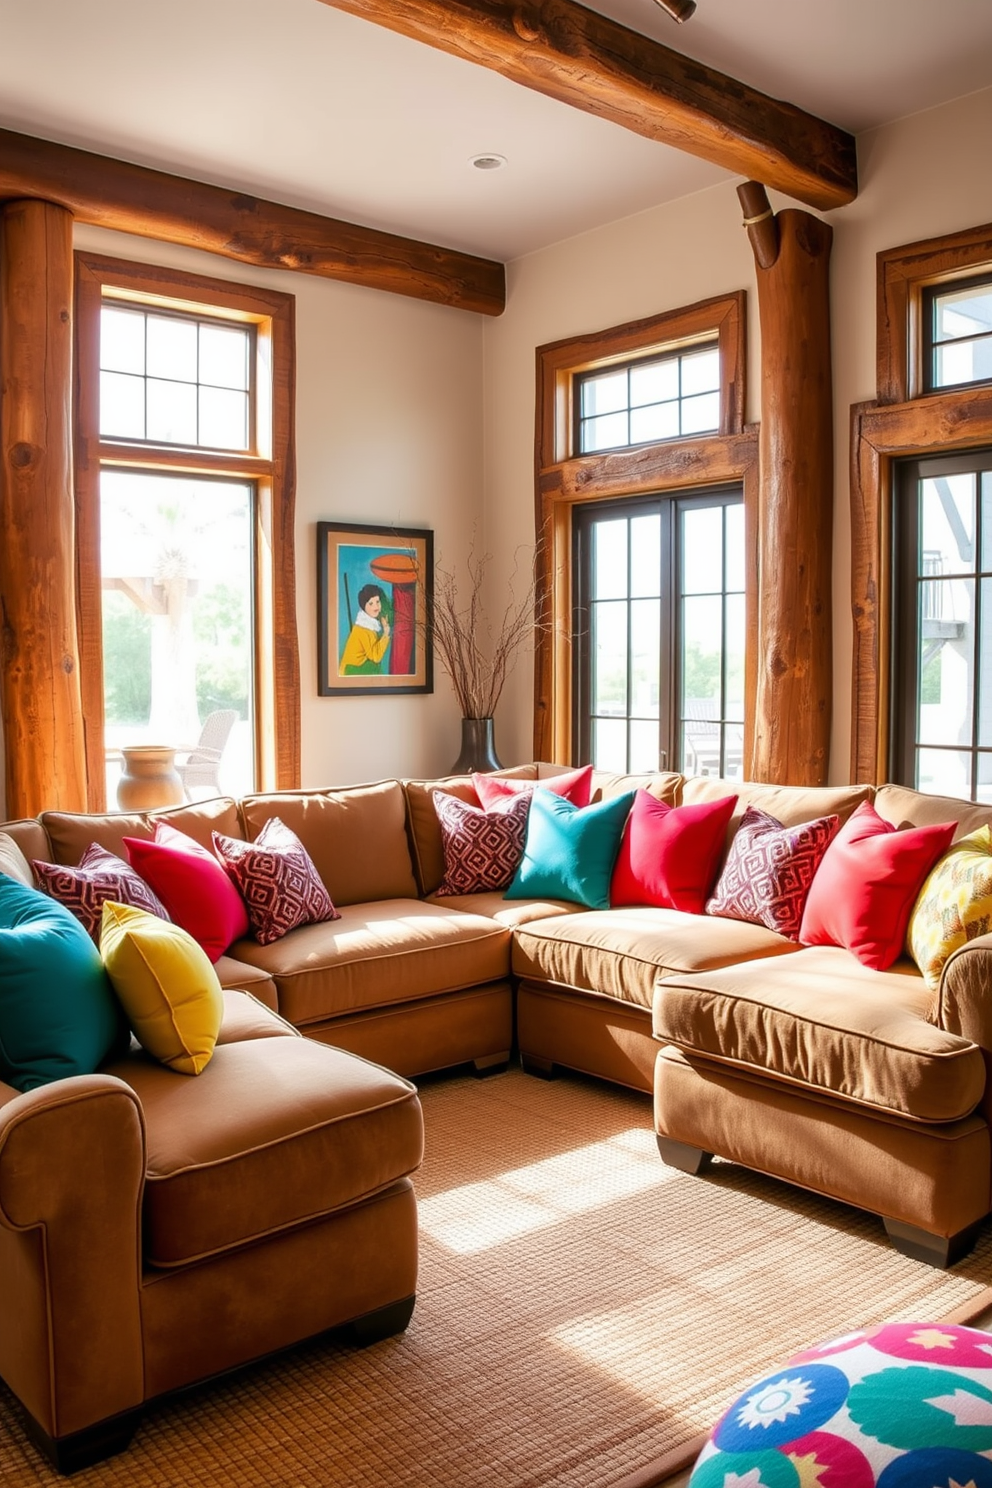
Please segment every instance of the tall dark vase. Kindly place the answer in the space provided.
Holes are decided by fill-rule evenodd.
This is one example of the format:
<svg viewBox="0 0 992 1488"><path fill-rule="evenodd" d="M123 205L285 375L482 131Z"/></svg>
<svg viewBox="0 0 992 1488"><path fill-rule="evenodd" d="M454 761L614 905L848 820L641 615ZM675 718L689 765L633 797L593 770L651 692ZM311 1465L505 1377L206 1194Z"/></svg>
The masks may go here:
<svg viewBox="0 0 992 1488"><path fill-rule="evenodd" d="M451 768L451 774L466 774L474 771L483 772L498 770L502 768L495 752L493 734L494 720L490 718L462 718L462 735L460 755Z"/></svg>

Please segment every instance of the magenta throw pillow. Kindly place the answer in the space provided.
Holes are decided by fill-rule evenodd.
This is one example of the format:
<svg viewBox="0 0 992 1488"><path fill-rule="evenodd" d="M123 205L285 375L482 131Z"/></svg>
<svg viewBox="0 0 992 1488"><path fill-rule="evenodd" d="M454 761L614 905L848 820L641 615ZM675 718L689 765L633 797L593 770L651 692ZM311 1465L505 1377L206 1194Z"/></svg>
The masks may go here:
<svg viewBox="0 0 992 1488"><path fill-rule="evenodd" d="M715 801L672 807L641 789L637 789L611 880L610 906L654 906L701 914L715 879L725 843L726 830L738 798L730 795Z"/></svg>
<svg viewBox="0 0 992 1488"><path fill-rule="evenodd" d="M164 920L170 919L167 909L151 888L131 865L95 842L86 849L76 868L34 860L32 864L40 884L50 896L66 906L83 925L95 943L99 944L103 905L108 900L146 911Z"/></svg>
<svg viewBox="0 0 992 1488"><path fill-rule="evenodd" d="M519 864L524 848L530 804L530 792L521 792L496 800L489 809L483 810L442 791L434 791L434 803L441 829L445 868L443 881L436 893L441 896L503 890L508 887Z"/></svg>
<svg viewBox="0 0 992 1488"><path fill-rule="evenodd" d="M951 822L900 830L882 818L870 802L862 802L838 833L809 894L802 922L800 940L807 945L835 945L847 948L865 965L878 970L888 969L903 953L908 924L916 898L933 866L950 847L957 824Z"/></svg>
<svg viewBox="0 0 992 1488"><path fill-rule="evenodd" d="M216 962L232 943L249 933L249 919L245 904L233 881L215 855L191 837L162 821L156 821L155 840L124 838L130 861L159 896L173 921L194 938L212 962Z"/></svg>
<svg viewBox="0 0 992 1488"><path fill-rule="evenodd" d="M798 940L805 903L815 874L840 823L834 814L788 828L774 817L749 806L732 841L723 871L706 906L707 913L764 925L792 940Z"/></svg>
<svg viewBox="0 0 992 1488"><path fill-rule="evenodd" d="M266 822L254 842L233 839L216 832L212 834L214 849L244 901L255 939L262 945L273 943L298 926L340 918L312 861L299 839L277 816Z"/></svg>

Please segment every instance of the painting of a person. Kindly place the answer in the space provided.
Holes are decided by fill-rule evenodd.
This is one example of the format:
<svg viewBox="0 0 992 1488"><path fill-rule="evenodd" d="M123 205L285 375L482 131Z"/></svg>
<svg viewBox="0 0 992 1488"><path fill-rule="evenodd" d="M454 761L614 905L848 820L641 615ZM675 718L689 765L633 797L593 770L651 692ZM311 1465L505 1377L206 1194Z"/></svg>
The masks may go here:
<svg viewBox="0 0 992 1488"><path fill-rule="evenodd" d="M386 597L382 588L374 584L366 584L358 591L358 613L341 653L340 675L377 675L383 673L383 661L389 646L391 637L390 622L382 610Z"/></svg>

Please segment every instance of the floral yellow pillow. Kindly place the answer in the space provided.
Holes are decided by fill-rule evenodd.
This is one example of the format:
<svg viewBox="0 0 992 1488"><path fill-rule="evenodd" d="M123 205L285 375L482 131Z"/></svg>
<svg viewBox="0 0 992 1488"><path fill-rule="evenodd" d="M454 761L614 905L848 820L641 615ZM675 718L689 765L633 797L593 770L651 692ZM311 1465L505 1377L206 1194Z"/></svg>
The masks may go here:
<svg viewBox="0 0 992 1488"><path fill-rule="evenodd" d="M929 986L936 990L946 961L955 950L978 936L992 932L992 829L987 825L956 842L938 862L925 882L912 911L907 936L907 950L916 962Z"/></svg>

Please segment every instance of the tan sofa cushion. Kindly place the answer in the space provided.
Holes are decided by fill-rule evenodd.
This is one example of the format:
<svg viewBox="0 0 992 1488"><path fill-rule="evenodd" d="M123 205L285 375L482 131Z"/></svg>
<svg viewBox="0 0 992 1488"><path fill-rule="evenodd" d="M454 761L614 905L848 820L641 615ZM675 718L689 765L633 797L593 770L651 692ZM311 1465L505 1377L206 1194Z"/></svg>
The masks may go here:
<svg viewBox="0 0 992 1488"><path fill-rule="evenodd" d="M507 900L502 892L491 891L464 895L450 896L430 895L427 901L442 907L491 918L511 929L533 920L549 918L583 912L583 906L573 902L546 900Z"/></svg>
<svg viewBox="0 0 992 1488"><path fill-rule="evenodd" d="M241 803L246 836L253 841L270 818L277 817L297 835L314 863L336 907L381 899L415 898L417 893L406 832L404 791L397 780L336 790L288 792L246 796Z"/></svg>
<svg viewBox="0 0 992 1488"><path fill-rule="evenodd" d="M34 872L29 861L15 839L7 833L0 831L0 872L15 879L26 887L37 888Z"/></svg>
<svg viewBox="0 0 992 1488"><path fill-rule="evenodd" d="M212 847L211 835L214 830L238 838L243 837L236 801L230 798L219 797L213 799L150 813L71 814L52 811L44 812L40 819L50 839L54 862L71 866L77 865L90 843L94 842L126 860L125 836L153 840L156 820L163 820L208 848Z"/></svg>
<svg viewBox="0 0 992 1488"><path fill-rule="evenodd" d="M405 796L411 852L420 892L426 895L433 894L443 881L444 867L442 835L432 797L437 788L473 805L478 805L478 797L469 775L429 780L404 780L403 787ZM493 772L500 778L535 780L538 774L535 766L529 765Z"/></svg>
<svg viewBox="0 0 992 1488"><path fill-rule="evenodd" d="M240 961L228 954L224 954L216 961L214 968L223 989L245 989L271 1009L278 1010L278 995L275 986L267 972L244 961Z"/></svg>
<svg viewBox="0 0 992 1488"><path fill-rule="evenodd" d="M515 930L511 965L516 976L597 993L650 1009L658 975L718 968L754 957L777 957L798 951L796 944L764 927L737 921L656 908L620 908L606 911L585 911L564 917L525 924Z"/></svg>
<svg viewBox="0 0 992 1488"><path fill-rule="evenodd" d="M286 1036L299 1038L303 1036L293 1026L266 1005L259 1002L254 994L243 990L226 989L222 992L223 1004L223 1017L216 1044L240 1042L250 1039Z"/></svg>
<svg viewBox="0 0 992 1488"><path fill-rule="evenodd" d="M205 1071L193 1080L182 1077L139 1056L109 1066L107 1072L124 1080L138 1095L145 1118L147 1178L143 1205L145 1262L158 1267L177 1266L308 1222L384 1188L418 1168L422 1154L422 1121L415 1088L402 1078L344 1052L303 1038L258 1037L219 1045Z"/></svg>
<svg viewBox="0 0 992 1488"><path fill-rule="evenodd" d="M660 980L654 997L653 1028L659 1040L750 1073L768 1074L809 1089L929 1123L960 1120L975 1109L985 1088L983 1053L968 1040L938 1029L926 1020L934 998L914 965L903 960L884 973L866 968L845 949L814 946L784 958Z"/></svg>
<svg viewBox="0 0 992 1488"><path fill-rule="evenodd" d="M687 778L682 787L681 804L691 804L712 801L736 794L738 800L728 826L727 841L731 841L747 808L752 806L774 817L785 826L792 826L836 813L842 825L858 806L872 797L872 787L866 785L813 787L772 785L761 783L737 781L704 776Z"/></svg>
<svg viewBox="0 0 992 1488"><path fill-rule="evenodd" d="M667 772L652 774L614 774L604 771L594 770L591 798L593 802L610 799L637 789L644 789L657 799L669 805L675 805L678 801L683 778L679 773ZM542 772L550 767L538 765L539 778L543 778Z"/></svg>
<svg viewBox="0 0 992 1488"><path fill-rule="evenodd" d="M245 939L232 946L232 955L265 971L277 985L280 1013L298 1026L365 1009L382 1008L508 977L510 930L488 919L412 899L393 899L343 907L338 921L301 927L267 947Z"/></svg>
<svg viewBox="0 0 992 1488"><path fill-rule="evenodd" d="M887 784L879 787L875 794L873 803L880 816L898 827L935 825L953 820L957 822L955 841L992 821L992 807L966 800L926 794L904 786Z"/></svg>

